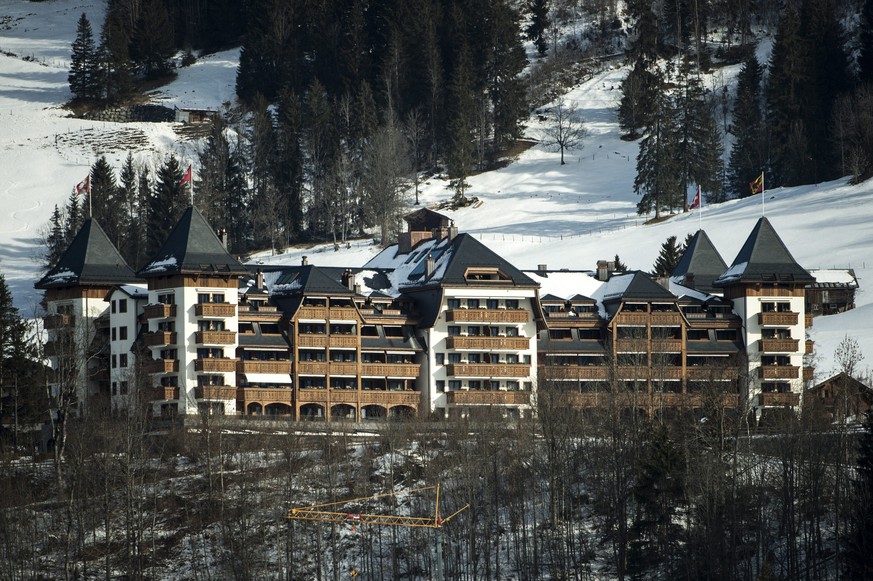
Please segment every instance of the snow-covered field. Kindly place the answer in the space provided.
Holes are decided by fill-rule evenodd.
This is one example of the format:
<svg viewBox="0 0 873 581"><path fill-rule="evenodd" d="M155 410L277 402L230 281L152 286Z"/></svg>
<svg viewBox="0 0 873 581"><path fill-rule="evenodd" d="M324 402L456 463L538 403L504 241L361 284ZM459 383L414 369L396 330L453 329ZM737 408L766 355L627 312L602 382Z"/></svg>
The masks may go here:
<svg viewBox="0 0 873 581"><path fill-rule="evenodd" d="M593 269L597 260L618 256L631 268L650 270L665 239L674 234L680 241L702 225L726 261L730 264L762 212L761 197L732 201L647 226L635 211L637 199L632 188L638 144L620 141L615 115L623 69L609 67L566 95L584 116L588 133L583 148L568 153L566 165L559 165L559 154L536 145L503 169L471 177L468 194L484 202L479 206L450 213L461 231L470 232L518 266L529 270L542 263L551 268ZM171 124L117 124L71 119L61 105L68 99L67 69L77 18L85 11L98 35L105 3L69 0L39 3L10 0L0 5L0 157L0 266L24 315L33 313L37 297L31 286L38 277L39 234L56 204L62 204L99 155L105 155L117 167L128 152L117 135L137 131L149 142L133 151L136 158L161 161L169 151L193 162L193 146L177 142ZM846 335L857 339L866 358L859 367L868 369L873 358L873 294L866 288L873 256L873 181L851 187L845 179L829 183L766 191L763 210L797 260L807 268L853 268L861 285L853 312L816 319L811 335L816 342L818 378L825 378L833 369L833 350ZM215 109L232 100L237 50L210 56L191 67L180 70L176 81L153 96L163 104ZM365 240L334 251L332 246L290 250L281 255L257 257L268 263L298 263L304 253L315 264L361 266L379 250ZM445 181L435 178L425 184L421 203L429 204L450 198ZM535 139L541 134L534 116L527 131ZM727 78L732 71L723 71L720 78Z"/></svg>

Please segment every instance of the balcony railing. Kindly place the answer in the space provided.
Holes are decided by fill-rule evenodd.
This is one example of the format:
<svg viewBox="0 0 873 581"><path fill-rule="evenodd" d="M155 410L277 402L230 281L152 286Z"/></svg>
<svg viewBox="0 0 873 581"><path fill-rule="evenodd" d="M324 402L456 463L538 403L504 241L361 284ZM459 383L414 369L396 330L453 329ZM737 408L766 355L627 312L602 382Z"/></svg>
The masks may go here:
<svg viewBox="0 0 873 581"><path fill-rule="evenodd" d="M521 351L529 349L530 343L530 338L526 337L495 337L473 336L451 336L446 339L448 349L465 349L489 351L509 350L510 351Z"/></svg>
<svg viewBox="0 0 873 581"><path fill-rule="evenodd" d="M546 365L539 368L539 378L541 381L571 379L588 379L603 380L608 377L608 368L605 366L587 366L565 365Z"/></svg>
<svg viewBox="0 0 873 581"><path fill-rule="evenodd" d="M177 332L155 331L157 332L148 332L143 335L145 345L151 347L174 345L177 343Z"/></svg>
<svg viewBox="0 0 873 581"><path fill-rule="evenodd" d="M446 393L447 399L447 403L451 405L530 405L530 392L524 391L504 391L482 390L460 390Z"/></svg>
<svg viewBox="0 0 873 581"><path fill-rule="evenodd" d="M808 367L804 366L803 369L803 381L813 381L815 372L815 367Z"/></svg>
<svg viewBox="0 0 873 581"><path fill-rule="evenodd" d="M286 360L280 361L240 360L237 365L237 371L241 373L260 373L285 374L290 373L290 361Z"/></svg>
<svg viewBox="0 0 873 581"><path fill-rule="evenodd" d="M43 322L45 330L52 330L72 326L74 320L74 316L70 314L55 314L44 317Z"/></svg>
<svg viewBox="0 0 873 581"><path fill-rule="evenodd" d="M676 326L681 325L682 321L681 313L673 311L675 312L651 312L651 325L661 325Z"/></svg>
<svg viewBox="0 0 873 581"><path fill-rule="evenodd" d="M419 392L415 391L397 391L375 390L362 390L360 393L360 405L382 405L388 407L396 405L403 405L417 408L421 396Z"/></svg>
<svg viewBox="0 0 873 581"><path fill-rule="evenodd" d="M465 322L496 323L526 323L529 319L529 315L528 311L521 309L492 309L470 308L468 309L454 309L448 310L446 320L449 322Z"/></svg>
<svg viewBox="0 0 873 581"><path fill-rule="evenodd" d="M771 380L782 379L798 379L800 376L800 369L798 366L790 365L762 365L759 369L759 378Z"/></svg>
<svg viewBox="0 0 873 581"><path fill-rule="evenodd" d="M231 345L235 343L236 333L232 331L200 331L195 334L195 342L204 345L210 344L223 345Z"/></svg>
<svg viewBox="0 0 873 581"><path fill-rule="evenodd" d="M154 374L169 373L178 373L179 367L179 363L178 359L158 359L145 362L144 367L146 373Z"/></svg>
<svg viewBox="0 0 873 581"><path fill-rule="evenodd" d="M800 399L800 393L762 393L758 395L758 406L787 406L794 407L799 405Z"/></svg>
<svg viewBox="0 0 873 581"><path fill-rule="evenodd" d="M739 399L737 394L725 394L709 396L699 393L669 393L657 392L652 394L652 404L656 407L661 406L679 408L700 408L707 404L715 404L730 408L738 408Z"/></svg>
<svg viewBox="0 0 873 581"><path fill-rule="evenodd" d="M273 388L237 388L237 399L241 401L250 402L259 402L265 404L274 403L291 403L293 391L289 388L285 389Z"/></svg>
<svg viewBox="0 0 873 581"><path fill-rule="evenodd" d="M234 358L199 358L194 361L195 367L195 371L203 372L220 373L235 372L238 360Z"/></svg>
<svg viewBox="0 0 873 581"><path fill-rule="evenodd" d="M176 317L176 304L152 304L144 306L144 315L146 319Z"/></svg>
<svg viewBox="0 0 873 581"><path fill-rule="evenodd" d="M195 306L195 315L202 317L220 317L224 318L236 316L236 305L229 303L197 303Z"/></svg>
<svg viewBox="0 0 873 581"><path fill-rule="evenodd" d="M810 339L806 339L805 344L805 354L813 354L814 352L814 341Z"/></svg>
<svg viewBox="0 0 873 581"><path fill-rule="evenodd" d="M761 339L759 342L759 351L767 353L793 353L797 352L799 344L799 340L795 339Z"/></svg>
<svg viewBox="0 0 873 581"><path fill-rule="evenodd" d="M690 366L686 367L686 377L690 380L731 380L736 379L739 375L739 371L737 367L723 366L701 365L699 366Z"/></svg>
<svg viewBox="0 0 873 581"><path fill-rule="evenodd" d="M175 400L179 399L179 387L169 387L159 386L157 387L147 388L145 391L146 399L151 400Z"/></svg>
<svg viewBox="0 0 873 581"><path fill-rule="evenodd" d="M530 365L526 364L485 364L478 363L474 364L451 364L447 365L447 375L457 377L526 377L530 375Z"/></svg>
<svg viewBox="0 0 873 581"><path fill-rule="evenodd" d="M196 399L210 399L225 400L236 399L237 388L230 386L197 386L194 390Z"/></svg>
<svg viewBox="0 0 873 581"><path fill-rule="evenodd" d="M411 378L419 377L420 367L418 364L398 364L376 363L362 363L361 368L361 374L365 376L380 377Z"/></svg>
<svg viewBox="0 0 873 581"><path fill-rule="evenodd" d="M327 346L330 347L342 347L351 348L356 347L358 343L358 339L357 335L349 334L330 334Z"/></svg>
<svg viewBox="0 0 873 581"><path fill-rule="evenodd" d="M618 325L647 325L649 322L649 314L645 312L619 312L615 319L615 323Z"/></svg>
<svg viewBox="0 0 873 581"><path fill-rule="evenodd" d="M761 312L758 316L759 325L764 326L789 326L796 325L798 322L799 314L795 312Z"/></svg>
<svg viewBox="0 0 873 581"><path fill-rule="evenodd" d="M344 320L349 321L358 319L357 309L349 307L333 307L301 306L297 312L296 319L330 320Z"/></svg>
<svg viewBox="0 0 873 581"><path fill-rule="evenodd" d="M296 390L296 403L303 404L313 403L326 405L328 401L328 390L325 388L303 388Z"/></svg>
<svg viewBox="0 0 873 581"><path fill-rule="evenodd" d="M298 334L296 338L299 347L326 347L328 342L328 337L324 334Z"/></svg>
<svg viewBox="0 0 873 581"><path fill-rule="evenodd" d="M682 341L678 339L653 338L651 343L653 352L660 353L679 353L682 349Z"/></svg>
<svg viewBox="0 0 873 581"><path fill-rule="evenodd" d="M312 361L299 361L295 363L296 371L298 374L323 376L328 374L328 362L324 361L310 362Z"/></svg>

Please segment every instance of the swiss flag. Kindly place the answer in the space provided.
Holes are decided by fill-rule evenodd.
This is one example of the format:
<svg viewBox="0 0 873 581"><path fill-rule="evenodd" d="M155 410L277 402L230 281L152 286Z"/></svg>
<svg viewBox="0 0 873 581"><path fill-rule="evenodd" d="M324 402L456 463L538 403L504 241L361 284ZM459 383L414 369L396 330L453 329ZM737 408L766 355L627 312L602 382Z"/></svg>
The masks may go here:
<svg viewBox="0 0 873 581"><path fill-rule="evenodd" d="M85 179L78 183L75 188L75 193L78 195L91 194L91 189L90 174Z"/></svg>
<svg viewBox="0 0 873 581"><path fill-rule="evenodd" d="M185 174L181 180L180 180L179 184L183 184L191 182L192 176L192 167L193 166L189 165Z"/></svg>
<svg viewBox="0 0 873 581"><path fill-rule="evenodd" d="M690 209L692 210L699 207L701 202L701 194L700 187L698 186L696 194L689 208Z"/></svg>

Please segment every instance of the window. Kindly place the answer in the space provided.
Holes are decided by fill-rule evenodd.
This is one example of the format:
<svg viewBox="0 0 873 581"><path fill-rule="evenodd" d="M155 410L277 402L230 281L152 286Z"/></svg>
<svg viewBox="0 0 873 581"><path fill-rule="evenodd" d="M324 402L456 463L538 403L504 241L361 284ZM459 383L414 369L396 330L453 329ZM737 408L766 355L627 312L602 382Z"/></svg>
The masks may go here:
<svg viewBox="0 0 873 581"><path fill-rule="evenodd" d="M449 383L449 388L451 391L455 391L461 389L461 381L459 380L449 380L448 385Z"/></svg>
<svg viewBox="0 0 873 581"><path fill-rule="evenodd" d="M442 353L437 353L435 354L436 364L439 365L443 365L444 363L444 354Z"/></svg>
<svg viewBox="0 0 873 581"><path fill-rule="evenodd" d="M459 309L460 307L460 299L452 298L451 299L447 299L447 308L450 309Z"/></svg>
<svg viewBox="0 0 873 581"><path fill-rule="evenodd" d="M120 313L126 313L127 311L127 299L120 299L118 302L118 309Z"/></svg>
<svg viewBox="0 0 873 581"><path fill-rule="evenodd" d="M531 355L524 355L524 364L530 365L531 363Z"/></svg>
<svg viewBox="0 0 873 581"><path fill-rule="evenodd" d="M224 354L223 349L219 348L197 348L197 356L199 359L212 358L223 358Z"/></svg>
<svg viewBox="0 0 873 581"><path fill-rule="evenodd" d="M498 300L496 299L487 299L487 308L493 310L498 308Z"/></svg>
<svg viewBox="0 0 873 581"><path fill-rule="evenodd" d="M479 308L480 304L480 300L478 299L467 299L467 307L472 309L473 308Z"/></svg>
<svg viewBox="0 0 873 581"><path fill-rule="evenodd" d="M125 326L123 326L119 328L119 339L123 341L128 339L128 328Z"/></svg>
<svg viewBox="0 0 873 581"><path fill-rule="evenodd" d="M509 380L507 381L506 382L506 389L509 390L514 391L518 391L519 389L519 382L514 380Z"/></svg>
<svg viewBox="0 0 873 581"><path fill-rule="evenodd" d="M447 331L449 336L459 336L460 334L460 326L448 326Z"/></svg>
<svg viewBox="0 0 873 581"><path fill-rule="evenodd" d="M113 327L111 329L111 341L115 341L117 340L117 336L116 329L117 328Z"/></svg>
<svg viewBox="0 0 873 581"><path fill-rule="evenodd" d="M209 331L225 331L225 325L224 321L220 320L199 320L198 323L198 330L202 332Z"/></svg>
<svg viewBox="0 0 873 581"><path fill-rule="evenodd" d="M518 362L518 356L519 355L510 353L511 354L506 354L505 358L505 362L508 364L517 364Z"/></svg>
<svg viewBox="0 0 873 581"><path fill-rule="evenodd" d="M469 389L474 390L481 390L482 388L482 384L480 380L470 380L469 383Z"/></svg>
<svg viewBox="0 0 873 581"><path fill-rule="evenodd" d="M517 327L508 327L505 329L505 333L507 337L515 337L519 336L519 332Z"/></svg>
<svg viewBox="0 0 873 581"><path fill-rule="evenodd" d="M449 353L448 356L448 360L450 364L455 364L460 363L461 359L461 357L459 353Z"/></svg>
<svg viewBox="0 0 873 581"><path fill-rule="evenodd" d="M116 301L114 300L112 301L111 302L111 313L116 313ZM113 394L114 392L114 387L113 389Z"/></svg>
<svg viewBox="0 0 873 581"><path fill-rule="evenodd" d="M467 330L468 335L473 336L479 336L480 334L480 327L476 326L469 326L468 325Z"/></svg>
<svg viewBox="0 0 873 581"><path fill-rule="evenodd" d="M120 384L120 395L127 395L128 393L128 382L123 380Z"/></svg>
<svg viewBox="0 0 873 581"><path fill-rule="evenodd" d="M174 348L170 349L162 349L160 352L160 359L167 360L173 360L177 359L177 350Z"/></svg>
<svg viewBox="0 0 873 581"><path fill-rule="evenodd" d="M477 353L469 353L468 355L468 359L469 363L480 363L482 358L481 359L481 354Z"/></svg>
<svg viewBox="0 0 873 581"><path fill-rule="evenodd" d="M262 334L269 334L276 335L280 334L279 325L274 323L262 323L258 326L260 326L260 330Z"/></svg>
<svg viewBox="0 0 873 581"><path fill-rule="evenodd" d="M119 366L122 368L126 368L128 365L128 355L126 354L120 354L119 357Z"/></svg>
<svg viewBox="0 0 873 581"><path fill-rule="evenodd" d="M174 295L173 293L166 293L162 294L158 294L157 299L158 303L165 304L175 304Z"/></svg>
<svg viewBox="0 0 873 581"><path fill-rule="evenodd" d="M436 383L436 388L437 392L444 392L445 390L445 381L443 380L437 380Z"/></svg>
<svg viewBox="0 0 873 581"><path fill-rule="evenodd" d="M113 369L117 367L117 357L114 353L111 357L111 366Z"/></svg>
<svg viewBox="0 0 873 581"><path fill-rule="evenodd" d="M117 393L117 382L112 382L112 395L116 395ZM113 302L113 306L114 308L114 304Z"/></svg>
<svg viewBox="0 0 873 581"><path fill-rule="evenodd" d="M209 303L210 301L210 295L207 293L199 293L198 296L198 303Z"/></svg>

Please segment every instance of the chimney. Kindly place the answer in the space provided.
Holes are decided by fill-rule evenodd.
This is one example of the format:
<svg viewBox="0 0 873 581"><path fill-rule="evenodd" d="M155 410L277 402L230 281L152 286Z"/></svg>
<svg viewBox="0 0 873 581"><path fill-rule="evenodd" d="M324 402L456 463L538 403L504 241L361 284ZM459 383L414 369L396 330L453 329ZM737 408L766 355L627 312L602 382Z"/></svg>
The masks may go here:
<svg viewBox="0 0 873 581"><path fill-rule="evenodd" d="M227 245L228 247L227 240L228 236L227 235L227 230L223 228L222 228L217 231L217 235L225 250L227 250Z"/></svg>
<svg viewBox="0 0 873 581"><path fill-rule="evenodd" d="M457 226L452 223L448 228L447 237L449 242L450 242L456 238L458 234L458 230Z"/></svg>
<svg viewBox="0 0 873 581"><path fill-rule="evenodd" d="M308 257L304 255L301 259L301 265L304 266L308 265Z"/></svg>
<svg viewBox="0 0 873 581"><path fill-rule="evenodd" d="M539 264L537 267L538 274L542 276L546 276L548 269L547 264Z"/></svg>
<svg viewBox="0 0 873 581"><path fill-rule="evenodd" d="M609 261L601 260L597 260L597 274L596 279L599 281L605 282L609 280L611 270ZM613 268L615 263L612 263Z"/></svg>
<svg viewBox="0 0 873 581"><path fill-rule="evenodd" d="M669 290L670 284L670 277L665 275L659 275L655 277L655 281L665 289Z"/></svg>
<svg viewBox="0 0 873 581"><path fill-rule="evenodd" d="M354 273L350 269L346 269L342 274L342 284L347 288L352 291L356 290L355 277Z"/></svg>
<svg viewBox="0 0 873 581"><path fill-rule="evenodd" d="M360 295L362 290L362 286L363 285L355 283L357 284L353 284L353 289L352 289L356 294Z"/></svg>
<svg viewBox="0 0 873 581"><path fill-rule="evenodd" d="M263 272L259 269L258 269L256 273L256 287L260 289L263 289L265 285L265 280Z"/></svg>
<svg viewBox="0 0 873 581"><path fill-rule="evenodd" d="M426 259L426 278L430 278L432 276L435 269L435 262L433 258L432 254L429 253Z"/></svg>

